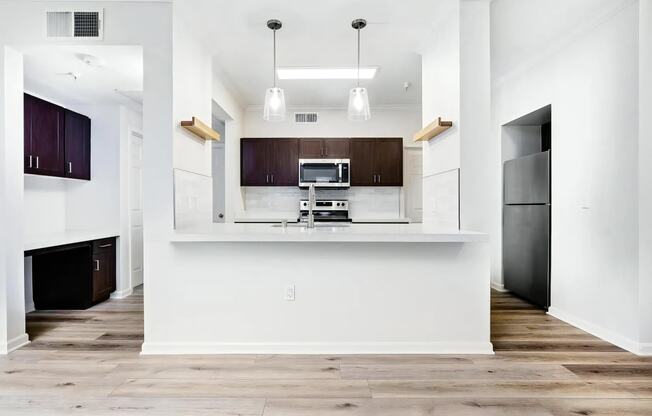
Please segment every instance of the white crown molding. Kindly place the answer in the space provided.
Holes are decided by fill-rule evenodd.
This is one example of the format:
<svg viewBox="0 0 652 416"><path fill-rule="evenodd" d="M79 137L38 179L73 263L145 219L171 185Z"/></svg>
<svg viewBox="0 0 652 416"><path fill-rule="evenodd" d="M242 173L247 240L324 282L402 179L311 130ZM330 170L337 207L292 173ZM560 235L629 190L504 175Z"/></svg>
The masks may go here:
<svg viewBox="0 0 652 416"><path fill-rule="evenodd" d="M291 105L286 107L288 112L307 112L312 111L316 112L321 111L347 111L347 106L317 105ZM421 111L421 104L386 104L384 105L371 105L371 110L386 111ZM247 112L261 112L265 106L257 104L252 105L248 105L245 110Z"/></svg>

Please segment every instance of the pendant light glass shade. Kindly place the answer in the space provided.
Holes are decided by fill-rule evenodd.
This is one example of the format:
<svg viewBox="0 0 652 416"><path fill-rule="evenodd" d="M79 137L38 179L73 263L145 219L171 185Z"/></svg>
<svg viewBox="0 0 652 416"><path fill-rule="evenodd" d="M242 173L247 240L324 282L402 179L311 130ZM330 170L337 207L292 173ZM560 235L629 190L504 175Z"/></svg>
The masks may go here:
<svg viewBox="0 0 652 416"><path fill-rule="evenodd" d="M367 88L358 87L350 89L348 109L348 119L354 121L368 121L371 117Z"/></svg>
<svg viewBox="0 0 652 416"><path fill-rule="evenodd" d="M263 118L265 121L278 122L285 120L286 112L286 108L284 92L281 88L277 87L276 56L276 31L282 28L282 23L278 20L272 19L267 22L267 27L273 31L273 87L266 90L263 114Z"/></svg>
<svg viewBox="0 0 652 416"><path fill-rule="evenodd" d="M352 26L357 32L357 83L356 87L351 89L349 94L348 113L348 119L352 121L366 121L370 119L371 115L367 90L366 88L360 87L360 30L366 27L367 22L363 19L357 19L352 22Z"/></svg>
<svg viewBox="0 0 652 416"><path fill-rule="evenodd" d="M284 95L284 91L280 88L275 87L266 89L263 115L263 119L267 121L285 121L286 107Z"/></svg>

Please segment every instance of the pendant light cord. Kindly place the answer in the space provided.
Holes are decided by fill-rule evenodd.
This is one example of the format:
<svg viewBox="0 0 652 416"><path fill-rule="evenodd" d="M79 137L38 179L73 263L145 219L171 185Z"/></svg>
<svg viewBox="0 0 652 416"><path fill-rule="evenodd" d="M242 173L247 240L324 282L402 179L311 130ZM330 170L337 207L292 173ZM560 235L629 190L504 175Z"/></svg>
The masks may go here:
<svg viewBox="0 0 652 416"><path fill-rule="evenodd" d="M277 80L276 71L276 29L274 29L273 32L273 85L275 89L276 87Z"/></svg>
<svg viewBox="0 0 652 416"><path fill-rule="evenodd" d="M358 27L357 32L357 81L357 86L359 89L360 83L360 30Z"/></svg>

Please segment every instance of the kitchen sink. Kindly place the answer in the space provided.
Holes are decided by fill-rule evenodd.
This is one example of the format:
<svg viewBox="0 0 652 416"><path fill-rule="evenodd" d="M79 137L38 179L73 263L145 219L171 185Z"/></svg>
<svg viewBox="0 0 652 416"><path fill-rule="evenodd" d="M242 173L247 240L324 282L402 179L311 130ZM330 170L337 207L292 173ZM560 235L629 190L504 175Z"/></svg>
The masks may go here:
<svg viewBox="0 0 652 416"><path fill-rule="evenodd" d="M315 228L323 228L340 227L338 228L350 227L350 223L339 223L331 222L329 223L315 223ZM288 223L286 228L307 228L307 225L304 223ZM282 228L284 226L281 224L273 224L272 227L278 228Z"/></svg>

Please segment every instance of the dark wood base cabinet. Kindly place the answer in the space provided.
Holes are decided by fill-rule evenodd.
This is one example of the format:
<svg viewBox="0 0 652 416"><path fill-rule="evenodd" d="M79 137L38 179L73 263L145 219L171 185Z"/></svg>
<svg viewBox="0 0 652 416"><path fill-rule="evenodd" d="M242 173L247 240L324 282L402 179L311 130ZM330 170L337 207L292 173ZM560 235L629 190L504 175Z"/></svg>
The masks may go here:
<svg viewBox="0 0 652 416"><path fill-rule="evenodd" d="M98 303L108 299L116 287L116 238L111 238L36 250L25 254L32 256L32 277L34 305L37 310L67 309L86 309Z"/></svg>

